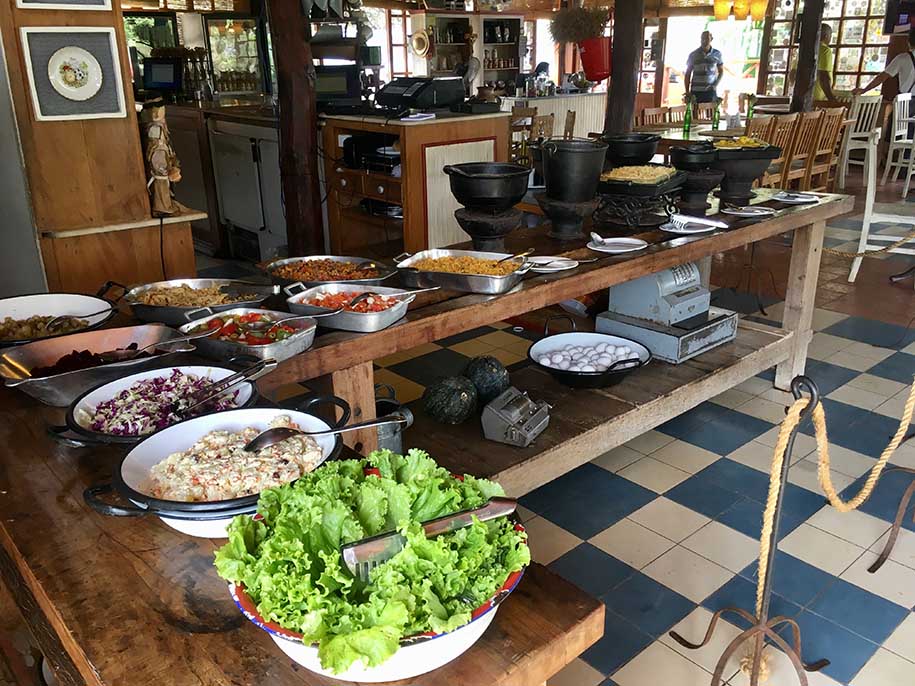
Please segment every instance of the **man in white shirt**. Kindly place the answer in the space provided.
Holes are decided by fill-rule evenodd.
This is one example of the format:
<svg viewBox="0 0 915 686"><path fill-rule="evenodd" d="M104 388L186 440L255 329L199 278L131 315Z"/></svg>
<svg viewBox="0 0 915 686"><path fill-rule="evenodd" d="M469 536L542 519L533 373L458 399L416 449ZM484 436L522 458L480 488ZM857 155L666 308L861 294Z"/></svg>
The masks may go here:
<svg viewBox="0 0 915 686"><path fill-rule="evenodd" d="M854 95L860 95L880 86L891 78L896 77L898 81L898 92L903 93L915 92L915 26L909 30L909 51L896 56L886 66L883 72L879 74L863 88L857 88L852 91Z"/></svg>

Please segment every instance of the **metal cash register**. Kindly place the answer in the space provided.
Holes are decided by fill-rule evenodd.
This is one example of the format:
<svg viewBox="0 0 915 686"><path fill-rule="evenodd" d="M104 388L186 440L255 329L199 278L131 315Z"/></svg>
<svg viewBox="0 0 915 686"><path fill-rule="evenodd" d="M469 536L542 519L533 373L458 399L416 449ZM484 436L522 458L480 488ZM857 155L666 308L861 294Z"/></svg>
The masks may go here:
<svg viewBox="0 0 915 686"><path fill-rule="evenodd" d="M699 267L694 263L688 263L611 287L609 291L609 310L598 315L596 325L597 332L615 335L634 340L646 346L656 358L676 364L683 362L726 342L733 340L736 336L738 316L736 312L710 306L710 291L702 285Z"/></svg>

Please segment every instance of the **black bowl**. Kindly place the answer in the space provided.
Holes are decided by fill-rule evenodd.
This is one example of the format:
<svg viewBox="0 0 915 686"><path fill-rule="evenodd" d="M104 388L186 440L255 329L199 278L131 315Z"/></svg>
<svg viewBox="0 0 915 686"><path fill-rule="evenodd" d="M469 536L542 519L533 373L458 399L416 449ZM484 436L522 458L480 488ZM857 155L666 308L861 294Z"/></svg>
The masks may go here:
<svg viewBox="0 0 915 686"><path fill-rule="evenodd" d="M608 145L607 158L613 166L634 166L646 164L652 159L656 152L661 136L656 134L640 133L619 134L599 138Z"/></svg>
<svg viewBox="0 0 915 686"><path fill-rule="evenodd" d="M530 169L521 165L506 163L484 162L447 165L442 170L449 176L452 193L459 203L471 210L484 211L495 213L506 211L521 201L527 192Z"/></svg>
<svg viewBox="0 0 915 686"><path fill-rule="evenodd" d="M554 334L541 339L529 346L528 357L535 366L550 373L560 384L575 388L602 388L617 384L631 372L644 366L650 362L652 356L647 348L635 341L607 334L579 332L572 332ZM566 345L592 345L599 342L611 343L615 345L626 344L633 348L634 354L633 361L621 361L615 366L604 371L580 372L558 369L540 364L539 357L546 352L560 349Z"/></svg>
<svg viewBox="0 0 915 686"><path fill-rule="evenodd" d="M782 150L774 145L763 148L723 149L717 150L717 158L710 167L724 172L725 176L721 184L720 198L729 203L741 206L748 204L753 195L751 188L754 181L762 176L773 160L779 157Z"/></svg>
<svg viewBox="0 0 915 686"><path fill-rule="evenodd" d="M700 143L686 146L677 146L670 148L670 158L672 166L680 170L691 171L696 171L707 169L717 158L716 150L711 143Z"/></svg>

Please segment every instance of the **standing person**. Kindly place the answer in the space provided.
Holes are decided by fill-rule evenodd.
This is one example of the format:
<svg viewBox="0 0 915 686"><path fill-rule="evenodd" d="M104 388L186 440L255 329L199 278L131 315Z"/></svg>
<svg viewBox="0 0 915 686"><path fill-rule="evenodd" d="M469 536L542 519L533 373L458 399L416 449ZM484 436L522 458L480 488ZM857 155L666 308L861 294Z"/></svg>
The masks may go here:
<svg viewBox="0 0 915 686"><path fill-rule="evenodd" d="M817 62L817 75L814 93L814 101L827 100L831 102L836 100L832 87L832 74L834 63L833 51L830 45L832 34L832 28L829 24L823 23L820 29L820 41Z"/></svg>
<svg viewBox="0 0 915 686"><path fill-rule="evenodd" d="M910 93L915 91L915 26L909 30L908 39L909 51L899 54L888 63L882 72L872 79L866 86L852 90L854 95L861 95L879 86L895 76L897 80L898 92L903 93Z"/></svg>
<svg viewBox="0 0 915 686"><path fill-rule="evenodd" d="M717 87L723 76L724 71L723 60L720 51L712 47L713 35L708 31L704 31L701 35L701 46L692 52L688 57L686 70L684 76L684 86L687 96L691 96L699 103L714 102L717 98Z"/></svg>

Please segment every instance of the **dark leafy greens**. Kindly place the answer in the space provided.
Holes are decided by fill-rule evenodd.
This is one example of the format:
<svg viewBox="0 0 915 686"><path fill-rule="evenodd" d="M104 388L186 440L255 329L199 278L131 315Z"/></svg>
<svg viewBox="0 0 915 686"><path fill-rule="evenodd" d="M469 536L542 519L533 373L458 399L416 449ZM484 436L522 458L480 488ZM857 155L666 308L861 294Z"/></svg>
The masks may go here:
<svg viewBox="0 0 915 686"><path fill-rule="evenodd" d="M397 651L401 637L429 631L443 633L469 623L472 610L494 593L511 573L525 567L531 559L524 535L505 518L485 523L478 522L455 532L427 539L418 523L461 510L477 507L503 492L499 484L469 476L457 480L422 451L412 450L405 456L379 450L365 459L329 462L292 484L262 492L258 508L264 520L236 516L229 528L229 542L216 553L216 568L223 579L242 584L264 617L302 635L306 643L318 642L321 666L339 674L359 659L367 667L378 666ZM339 552L339 545L397 528L408 538L405 549L373 571L369 585L362 587L347 570ZM365 467L376 467L381 476L365 474Z"/></svg>

